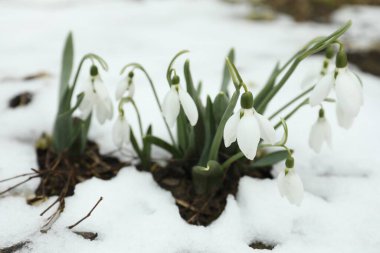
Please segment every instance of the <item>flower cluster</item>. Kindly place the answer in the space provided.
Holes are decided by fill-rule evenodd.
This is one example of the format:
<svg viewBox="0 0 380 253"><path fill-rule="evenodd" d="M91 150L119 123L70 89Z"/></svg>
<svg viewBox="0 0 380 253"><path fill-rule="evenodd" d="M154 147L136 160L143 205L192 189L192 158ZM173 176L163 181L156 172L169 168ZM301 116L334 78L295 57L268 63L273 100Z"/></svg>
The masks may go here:
<svg viewBox="0 0 380 253"><path fill-rule="evenodd" d="M325 142L331 146L331 128L327 120L323 106L324 101L335 102L328 97L334 87L336 97L336 109L339 124L348 129L358 114L363 103L362 86L358 77L348 69L347 57L342 44L338 39L349 27L350 22L328 36L319 37L309 42L286 63L282 66L277 65L267 82L255 96L248 89L234 63L234 51L231 50L225 62L221 90L214 100L208 95L205 104L201 96L201 82L196 88L191 74L189 60L185 61L183 74L185 82L181 83L179 75L173 64L182 55L189 52L185 49L176 54L169 64L166 75L169 88L162 102L159 98L154 83L145 69L137 63L128 64L121 69L121 76L128 69L128 74L121 78L115 92L118 113L112 129L112 139L118 150L131 146L143 167L148 170L153 164L151 154L152 146L156 146L165 150L173 156L171 160L181 167L193 183L195 192L199 194L214 194L223 184L227 170L231 168L238 168L244 171L264 167L268 167L285 160L286 168L279 174L277 182L280 195L287 198L290 203L300 205L303 198L303 184L294 167L294 153L287 145L288 131L286 122L304 105L321 106L317 121L312 127L309 138L309 146L318 153ZM73 55L71 34L65 46L62 72L59 108L54 128L53 143L56 152L66 152L72 148L74 143L81 143L79 151L83 152L86 142L92 114L96 115L97 120L102 124L113 117L113 107L111 99L99 73L99 66L106 71L108 66L103 59L94 54L85 55L78 68L73 85L69 84ZM322 50L326 50L326 56L316 84L292 99L269 116L265 114L269 104L287 82L289 78L302 60ZM150 85L170 138L169 142L153 134L152 125L144 128L139 110L134 97L136 89L134 78L137 71L144 74ZM77 98L76 106L71 107L71 100L78 76L83 63L87 59L91 59L90 75ZM131 105L137 117L141 141L137 138L130 124L130 113L126 111L126 105ZM334 53L334 44L340 45L336 57L336 68L331 73L327 70ZM283 126L285 135L278 141L276 135L276 128ZM74 118L73 111L80 110L80 120ZM294 103L304 98L310 92L310 96L291 109ZM228 87L232 79L234 87L232 96ZM281 115L286 109L290 109L288 114ZM282 116L280 120L273 122L277 116ZM176 126L175 138L172 129ZM236 105L240 98L240 106Z"/></svg>
<svg viewBox="0 0 380 253"><path fill-rule="evenodd" d="M321 108L317 122L313 126L310 133L309 144L316 152L320 152L323 142L327 142L331 147L331 128L324 115L324 111L321 104L326 100L333 89L334 88L336 96L336 112L338 124L345 129L349 129L352 125L354 120L357 116L363 103L363 94L361 81L348 67L347 55L345 53L343 45L339 44L340 46L339 50L336 56L336 68L332 71L328 71L328 64L324 64L319 81L315 85L311 92L309 101L311 106L321 106ZM334 56L332 45L326 53L325 62Z"/></svg>

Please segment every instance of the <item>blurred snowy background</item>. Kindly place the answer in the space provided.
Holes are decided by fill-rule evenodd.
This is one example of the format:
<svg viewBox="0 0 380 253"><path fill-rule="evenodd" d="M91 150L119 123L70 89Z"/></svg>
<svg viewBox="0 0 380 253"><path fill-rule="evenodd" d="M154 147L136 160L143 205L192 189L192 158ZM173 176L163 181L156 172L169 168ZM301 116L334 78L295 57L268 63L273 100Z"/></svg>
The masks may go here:
<svg viewBox="0 0 380 253"><path fill-rule="evenodd" d="M119 78L119 70L126 63L139 62L147 69L158 87L160 99L166 94L165 72L170 59L179 50L188 48L194 79L203 81L205 91L214 96L219 89L225 56L232 46L236 51L236 61L242 75L255 91L263 84L277 61L285 61L305 43L316 36L329 34L350 18L354 24L344 39L358 66L369 74L352 65L364 82L365 104L352 129L346 131L336 127L334 107L328 108L326 114L333 126L333 149L324 149L321 154L313 154L306 145L310 128L317 116L317 109L304 108L297 117L289 121L290 133L290 146L296 150L297 170L303 179L306 191L305 200L301 208L295 208L279 197L274 180L242 179L237 197L230 197L225 211L220 218L207 228L190 226L181 219L170 193L159 189L149 174L136 172L134 168L124 169L115 179L105 182L94 178L78 186L73 197L68 198L65 212L48 234L42 236L38 231L44 220L38 214L55 199L39 207L27 206L24 196L29 196L38 182L33 182L21 188L12 196L0 199L0 248L25 240L32 240L27 252L254 252L248 245L255 241L262 241L276 245L272 252L324 252L351 252L378 253L380 248L380 168L379 125L380 92L379 65L380 26L378 22L380 7L359 5L342 7L333 12L331 6L324 12L313 5L305 8L306 3L339 1L241 1L237 2L169 0L165 1L15 0L1 0L0 8L0 179L27 172L36 165L33 142L44 132L50 132L56 109L56 100L62 48L67 32L72 31L74 35L76 62L88 51L102 55L111 67L109 73L102 73L112 96ZM153 97L144 78L137 75L137 102L142 108L144 124L155 121L155 134L166 136L157 110L153 105ZM302 80L311 72L319 71L322 57L314 56L298 69L269 111L286 101L289 96L299 91ZM99 232L98 241L90 242L67 231L66 226L79 218L101 194L105 199L90 219L81 225L81 229ZM95 123L89 136L100 144L104 153L114 149L110 136L111 122L102 128ZM25 90L35 94L30 105L11 110L7 107L9 99ZM43 78L27 81L22 78L38 73L46 73ZM294 11L301 6L303 11Z"/></svg>

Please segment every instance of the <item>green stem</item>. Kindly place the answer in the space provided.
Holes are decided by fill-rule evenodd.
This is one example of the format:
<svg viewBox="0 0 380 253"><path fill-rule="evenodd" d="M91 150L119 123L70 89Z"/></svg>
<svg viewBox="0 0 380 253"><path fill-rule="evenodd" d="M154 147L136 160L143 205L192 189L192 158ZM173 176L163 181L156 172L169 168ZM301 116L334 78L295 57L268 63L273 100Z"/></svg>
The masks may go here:
<svg viewBox="0 0 380 253"><path fill-rule="evenodd" d="M135 101L131 98L130 97L130 102L131 102L134 108L137 115L139 127L140 132L142 140L144 138L144 134L142 124L140 113L138 108L135 103Z"/></svg>
<svg viewBox="0 0 380 253"><path fill-rule="evenodd" d="M236 153L236 154L232 156L223 163L222 166L223 171L227 171L231 164L240 159L244 157L244 154L241 152L240 152Z"/></svg>
<svg viewBox="0 0 380 253"><path fill-rule="evenodd" d="M151 78L147 72L140 64L136 63L131 63L124 66L121 71L121 74L123 74L127 68L132 66L133 67L143 72L148 80L149 83L153 92L155 99L160 111L167 130L173 145L176 145L176 143L172 133L168 124L162 113L162 107L159 100L155 86Z"/></svg>
<svg viewBox="0 0 380 253"><path fill-rule="evenodd" d="M172 66L177 58L183 54L190 52L187 50L182 50L176 54L170 62L167 70L167 79L169 86L169 88L172 84L171 75L173 71L175 72L172 67Z"/></svg>
<svg viewBox="0 0 380 253"><path fill-rule="evenodd" d="M325 37L317 42L313 40L307 48L303 51L294 57L294 61L288 70L277 85L275 85L268 95L264 98L262 102L257 109L257 111L262 111L272 99L284 85L297 67L300 62L309 56L314 54L324 49L332 43L334 43L340 36L344 34L351 25L351 21L350 21L329 36ZM309 47L315 43L315 45L310 48ZM290 64L291 60L288 64Z"/></svg>
<svg viewBox="0 0 380 253"><path fill-rule="evenodd" d="M227 121L231 115L235 107L239 97L240 93L241 92L237 89L232 96L228 106L225 111L218 127L213 140L210 151L208 160L216 160L217 162L219 148L222 141L224 128Z"/></svg>
<svg viewBox="0 0 380 253"><path fill-rule="evenodd" d="M285 120L289 119L289 118L303 106L309 103L309 99L308 98L303 101L296 107L283 118ZM280 126L282 125L281 121L277 123L274 127L276 129Z"/></svg>
<svg viewBox="0 0 380 253"><path fill-rule="evenodd" d="M288 107L294 103L307 94L312 90L313 90L314 86L314 85L308 89L300 94L284 105L272 114L269 118L270 120L272 119Z"/></svg>
<svg viewBox="0 0 380 253"><path fill-rule="evenodd" d="M72 96L78 80L80 72L82 68L84 62L88 59L90 59L93 64L95 59L100 65L106 71L108 70L108 66L106 62L99 56L95 54L91 53L89 53L82 57L76 72L73 83L70 90L69 99L71 101Z"/></svg>

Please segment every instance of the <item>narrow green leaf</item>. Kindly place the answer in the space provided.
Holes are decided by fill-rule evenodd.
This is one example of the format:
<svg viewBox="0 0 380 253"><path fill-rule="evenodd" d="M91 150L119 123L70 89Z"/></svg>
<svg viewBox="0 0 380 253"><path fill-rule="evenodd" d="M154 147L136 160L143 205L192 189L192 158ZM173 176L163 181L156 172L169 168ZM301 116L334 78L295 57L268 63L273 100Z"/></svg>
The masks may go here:
<svg viewBox="0 0 380 253"><path fill-rule="evenodd" d="M234 93L225 112L224 113L221 121L217 129L212 143L208 160L217 160L218 158L218 153L223 136L223 131L226 123L229 118L232 114L238 100L240 93L241 92L237 89Z"/></svg>
<svg viewBox="0 0 380 253"><path fill-rule="evenodd" d="M202 91L203 85L201 81L199 81L196 92L197 92L197 96L200 97Z"/></svg>
<svg viewBox="0 0 380 253"><path fill-rule="evenodd" d="M223 71L223 77L221 87L221 91L225 93L228 97L228 85L231 79L231 77L230 72L229 72L227 63L225 63ZM233 48L231 48L228 54L227 58L233 63L234 63L235 57L235 53Z"/></svg>
<svg viewBox="0 0 380 253"><path fill-rule="evenodd" d="M144 141L147 143L155 145L167 151L173 155L173 157L177 158L181 156L180 152L172 145L160 138L155 136L149 135L148 135L144 137Z"/></svg>
<svg viewBox="0 0 380 253"><path fill-rule="evenodd" d="M139 147L139 145L136 139L133 131L131 127L130 132L131 143L133 148L137 155L140 159L142 161L144 157L143 158L142 152Z"/></svg>
<svg viewBox="0 0 380 253"><path fill-rule="evenodd" d="M213 116L215 120L215 124L218 125L219 125L220 122L224 113L228 106L229 100L227 96L224 92L221 92L215 97L213 105Z"/></svg>
<svg viewBox="0 0 380 253"><path fill-rule="evenodd" d="M254 108L260 109L261 110L257 112L261 114L265 111L266 107L262 107L262 109L260 106L266 95L269 94L270 91L273 87L275 85L276 79L279 73L279 63L277 63L274 68L268 80L264 86L257 95L254 100Z"/></svg>
<svg viewBox="0 0 380 253"><path fill-rule="evenodd" d="M180 112L177 118L177 137L178 145L182 152L183 152L188 148L189 144L189 138L190 128L191 126L187 119L187 118L181 106Z"/></svg>
<svg viewBox="0 0 380 253"><path fill-rule="evenodd" d="M193 99L196 105L199 115L197 124L193 127L189 126L188 128L190 132L188 135L189 140L189 144L185 151L184 157L190 159L194 157L199 157L202 149L198 147L204 147L206 133L205 132L205 123L207 119L205 116L205 109L199 96L199 94L195 88L194 85L190 69L190 63L187 59L184 65L184 74L186 82L187 91Z"/></svg>
<svg viewBox="0 0 380 253"><path fill-rule="evenodd" d="M145 138L143 140L143 147L142 154L144 158L142 161L145 168L149 168L150 163L151 159L151 143L147 142ZM149 125L148 129L145 136L150 136L152 133L152 125Z"/></svg>
<svg viewBox="0 0 380 253"><path fill-rule="evenodd" d="M74 53L73 40L72 33L70 32L67 37L64 48L62 60L61 73L60 79L59 94L59 101L61 101L64 96L66 89L68 89L70 79L72 70L74 57Z"/></svg>
<svg viewBox="0 0 380 253"><path fill-rule="evenodd" d="M209 161L208 156L209 156L211 143L215 134L215 127L216 129L213 113L213 105L210 96L208 96L207 99L206 110L206 114L205 116L206 120L205 133L205 141L203 146L200 147L202 147L202 151L198 164L200 165L204 165Z"/></svg>
<svg viewBox="0 0 380 253"><path fill-rule="evenodd" d="M278 151L270 153L263 157L253 162L251 166L249 166L253 168L260 167L270 166L275 164L286 159L288 156L289 155L287 151L285 150L280 150L282 151Z"/></svg>

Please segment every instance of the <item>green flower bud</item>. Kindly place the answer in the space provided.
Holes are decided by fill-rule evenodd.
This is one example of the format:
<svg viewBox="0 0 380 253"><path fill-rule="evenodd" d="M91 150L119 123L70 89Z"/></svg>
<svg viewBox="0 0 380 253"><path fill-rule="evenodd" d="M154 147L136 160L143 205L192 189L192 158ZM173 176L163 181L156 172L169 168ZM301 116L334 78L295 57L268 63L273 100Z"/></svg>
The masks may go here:
<svg viewBox="0 0 380 253"><path fill-rule="evenodd" d="M135 72L131 71L128 73L128 76L131 80L134 76L134 73Z"/></svg>
<svg viewBox="0 0 380 253"><path fill-rule="evenodd" d="M241 107L245 109L250 109L252 108L254 103L253 96L251 92L246 92L242 94L240 102L241 102Z"/></svg>
<svg viewBox="0 0 380 253"><path fill-rule="evenodd" d="M319 118L324 118L324 109L321 108L319 111Z"/></svg>
<svg viewBox="0 0 380 253"><path fill-rule="evenodd" d="M90 74L93 78L94 77L98 75L98 68L94 65L92 65L90 69Z"/></svg>
<svg viewBox="0 0 380 253"><path fill-rule="evenodd" d="M287 158L285 164L287 168L293 168L294 166L294 158L290 156L290 157Z"/></svg>
<svg viewBox="0 0 380 253"><path fill-rule="evenodd" d="M335 51L334 53L334 47L331 45L327 47L325 53L325 57L328 59L332 59L334 55Z"/></svg>
<svg viewBox="0 0 380 253"><path fill-rule="evenodd" d="M347 55L343 48L341 48L338 52L336 58L336 67L339 68L345 68L347 65L348 64Z"/></svg>
<svg viewBox="0 0 380 253"><path fill-rule="evenodd" d="M174 75L172 79L172 84L174 85L178 85L180 83L180 79L178 75Z"/></svg>

